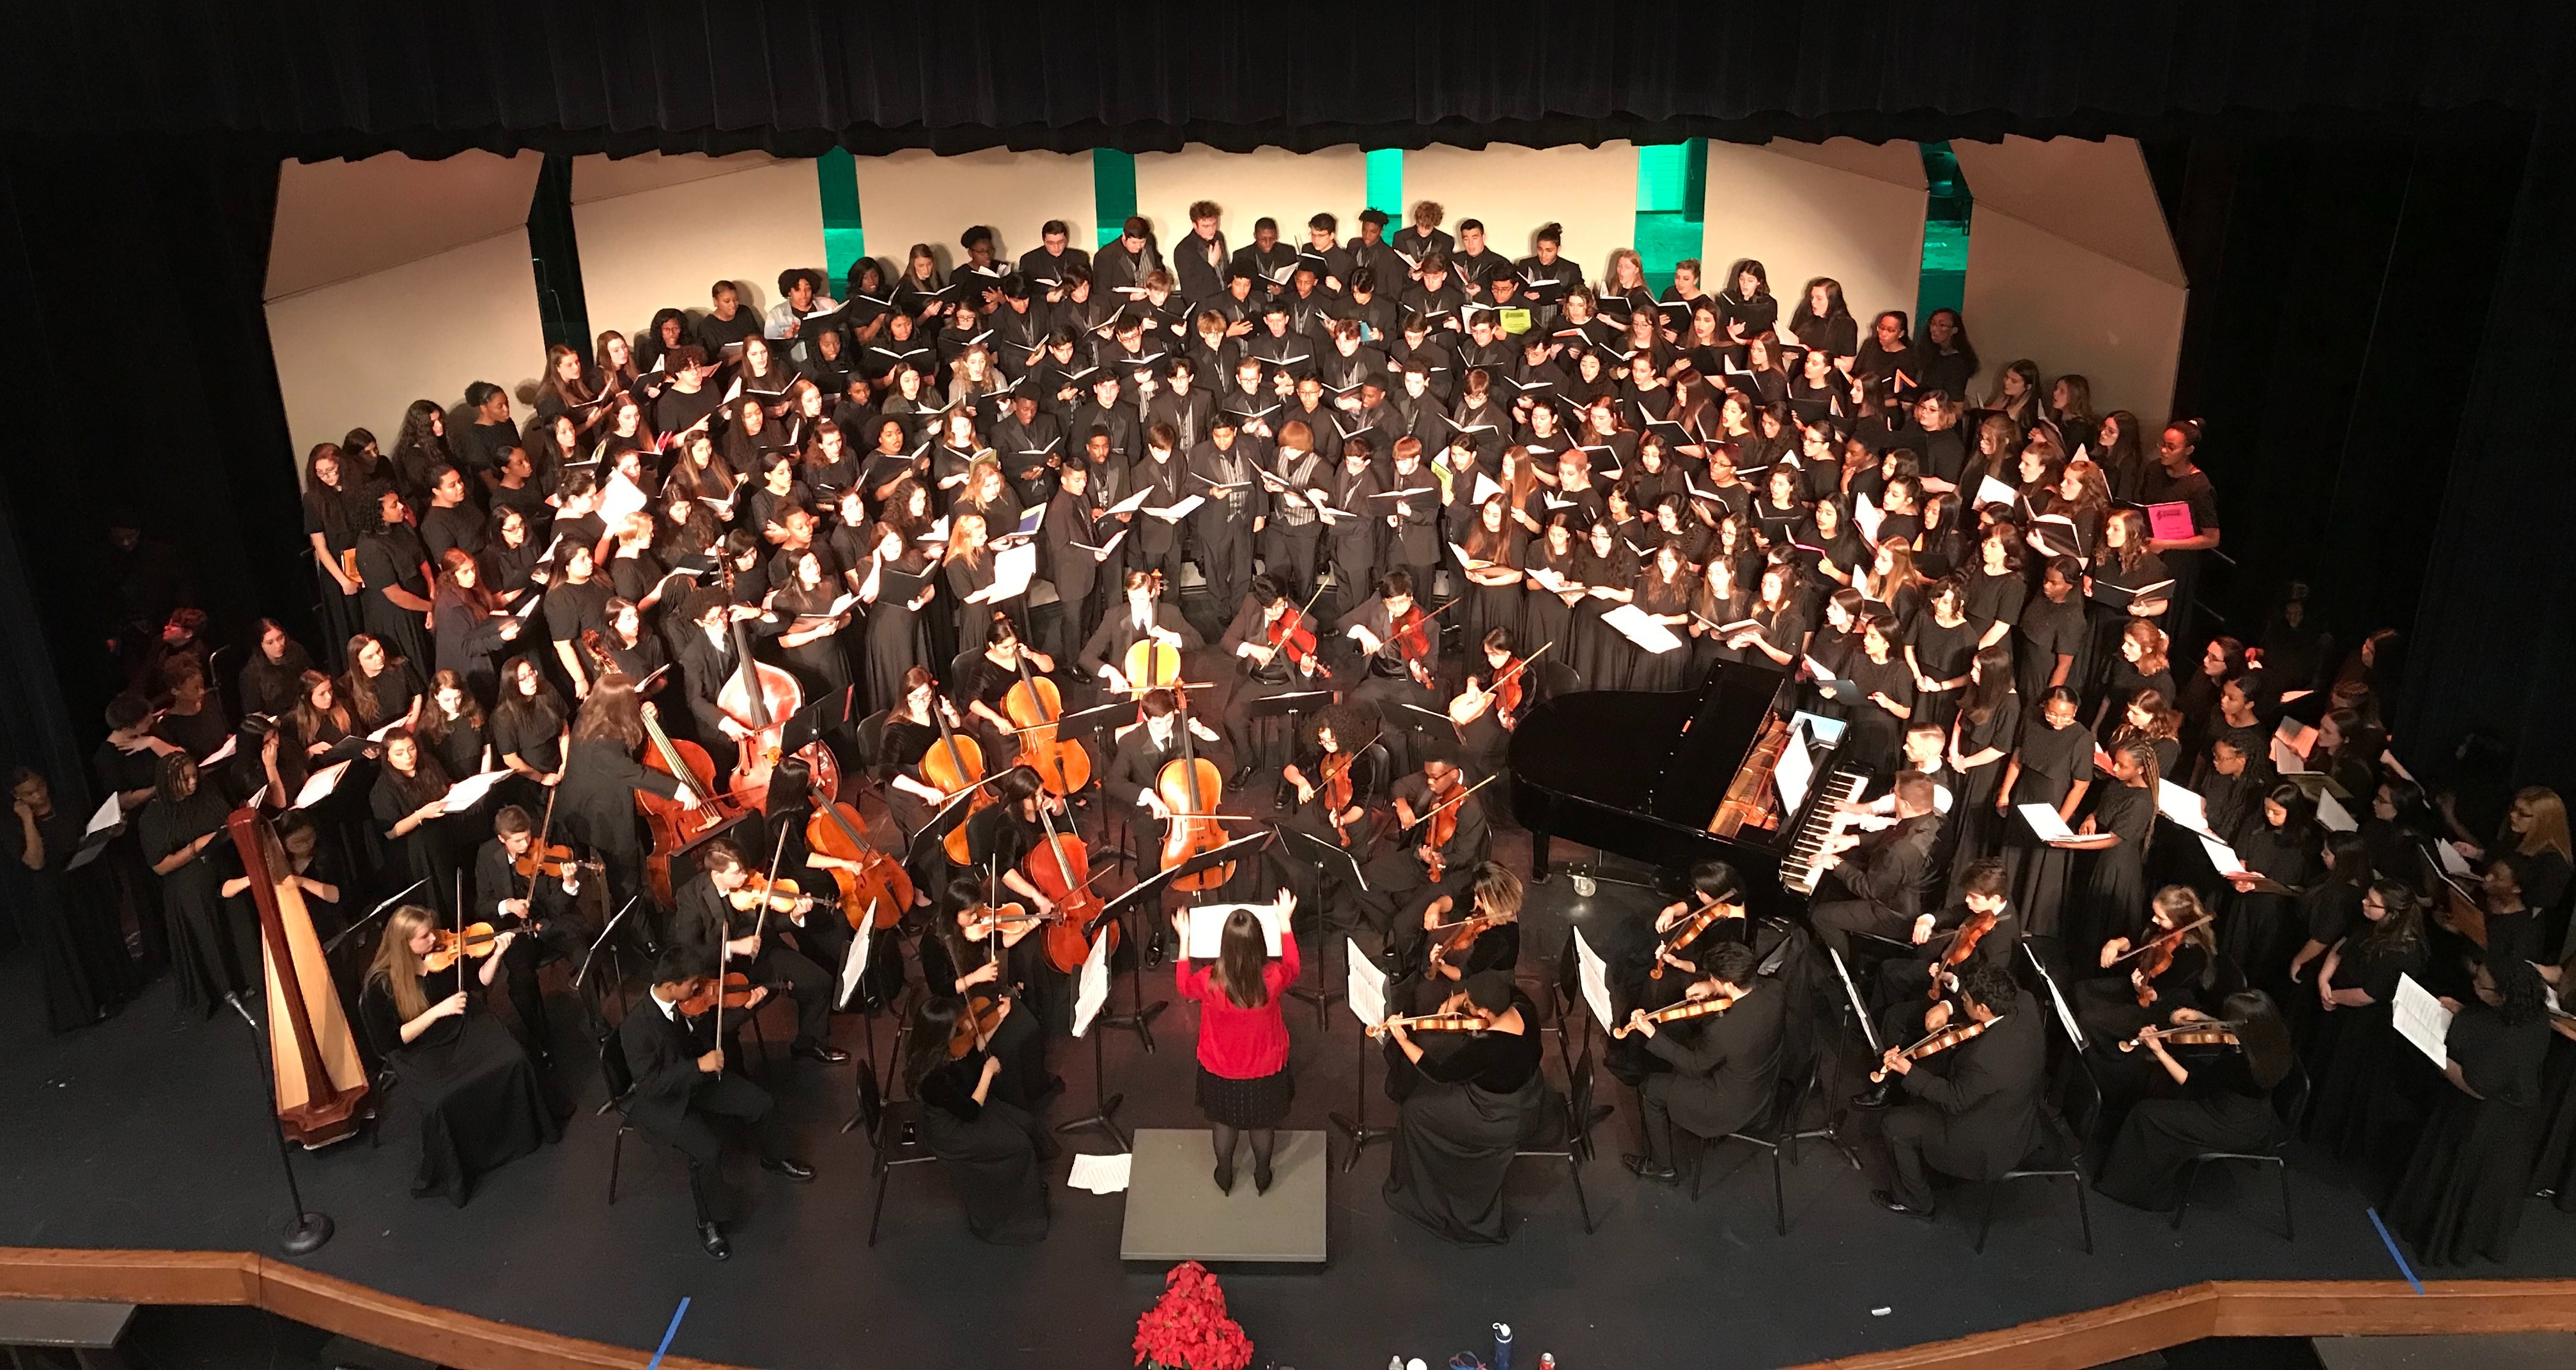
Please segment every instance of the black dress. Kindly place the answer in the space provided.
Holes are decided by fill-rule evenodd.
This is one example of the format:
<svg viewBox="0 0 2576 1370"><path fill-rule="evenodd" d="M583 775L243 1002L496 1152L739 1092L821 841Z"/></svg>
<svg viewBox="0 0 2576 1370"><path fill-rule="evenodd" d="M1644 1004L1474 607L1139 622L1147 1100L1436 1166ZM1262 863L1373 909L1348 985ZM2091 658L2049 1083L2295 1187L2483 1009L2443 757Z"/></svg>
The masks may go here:
<svg viewBox="0 0 2576 1370"><path fill-rule="evenodd" d="M2425 1265L2464 1264L2477 1255L2497 1262L2506 1259L2520 1219L2542 1123L2539 1111L2542 1061L2552 1035L2543 1017L2510 1027L2482 1002L2465 1003L2446 1035L2446 1051L2476 1096L2450 1086L2421 1137L2387 1209L2391 1226L2411 1244Z"/></svg>
<svg viewBox="0 0 2576 1370"><path fill-rule="evenodd" d="M2034 592L2023 605L2013 635L2016 657L2017 685L2025 701L2034 709L2044 700L2059 655L2073 658L2064 683L2081 691L2084 685L2088 650L2083 605L2072 595L2060 603Z"/></svg>
<svg viewBox="0 0 2576 1370"><path fill-rule="evenodd" d="M183 1015L210 1015L229 993L252 989L256 967L247 963L247 938L237 941L219 894L222 878L217 865L226 842L219 838L192 860L158 879L170 941L170 956L178 1007ZM147 804L137 821L142 857L148 867L199 837L222 828L228 811L222 800L208 788L202 788L176 804L157 798Z"/></svg>
<svg viewBox="0 0 2576 1370"><path fill-rule="evenodd" d="M810 701L838 692L853 682L844 644L851 627L847 626L794 647L780 646L779 653ZM838 598L833 581L827 581L811 590L793 585L776 592L771 609L779 618L782 637L798 615L825 613Z"/></svg>
<svg viewBox="0 0 2576 1370"><path fill-rule="evenodd" d="M381 978L371 978L359 996L359 1013L367 1041L381 1052L397 1081L391 1103L419 1109L421 1153L412 1188L415 1197L438 1194L463 1207L476 1178L560 1138L560 1131L532 1061L506 1027L481 1009L479 995L470 993L467 1012L435 1021L408 1045L399 1036L403 1020ZM439 996L446 982L435 980L424 983L424 994Z"/></svg>
<svg viewBox="0 0 2576 1370"><path fill-rule="evenodd" d="M1974 860L1997 855L2017 818L1995 813L1995 800L2019 730L2022 703L2017 692L2008 692L1982 725L1962 711L1953 727L1959 754L1972 757L1991 748L2006 753L1991 762L1961 771L1955 812L1958 835L1951 866L1954 885Z"/></svg>
<svg viewBox="0 0 2576 1370"><path fill-rule="evenodd" d="M986 1058L981 1051L974 1051L925 1075L918 1085L922 1139L941 1162L964 1208L969 1230L982 1240L998 1244L1030 1244L1045 1239L1051 1223L1047 1185L1040 1155L1053 1155L1056 1146L1034 1113L993 1096L980 1105L972 1097Z"/></svg>
<svg viewBox="0 0 2576 1370"><path fill-rule="evenodd" d="M78 817L60 808L35 822L44 853L40 869L25 866L22 825L14 813L7 816L11 839L0 861L7 874L0 887L32 947L38 964L50 1031L60 1034L95 1022L117 1009L139 985L139 975L123 944L112 905L99 897L96 870L85 876L66 870L80 846L84 826Z"/></svg>
<svg viewBox="0 0 2576 1370"><path fill-rule="evenodd" d="M872 710L899 706L904 698L903 677L913 665L925 665L936 675L944 675L949 657L932 658L923 614L938 614L941 605L935 598L919 612L912 608L908 598L899 597L889 588L870 607L866 620L863 695ZM923 574L929 565L917 552L907 551L903 557L886 567L886 573Z"/></svg>
<svg viewBox="0 0 2576 1370"><path fill-rule="evenodd" d="M2136 938L2147 922L2148 891L2143 874L2143 853L2156 813L2152 790L2129 786L2103 776L2090 792L2095 833L2117 834L2118 845L2081 854L2086 867L2084 882L2065 919L2069 950L2080 959L2098 950L2103 943L2113 937Z"/></svg>
<svg viewBox="0 0 2576 1370"><path fill-rule="evenodd" d="M2025 934L2034 937L2059 936L2073 853L2041 841L2018 812L2000 816L2005 831L2004 852L2014 904L2023 915ZM2011 799L2015 808L2032 802L2059 806L2076 782L2093 776L2091 735L2080 727L2052 728L2040 712L2026 708L2018 751L2020 770Z"/></svg>
<svg viewBox="0 0 2576 1370"><path fill-rule="evenodd" d="M2338 989L2361 989L2373 999L2369 1005L2319 1012L2304 1054L2314 1086L2305 1132L2308 1139L2347 1161L2360 1162L2382 1173L2392 1173L2404 1159L2409 1130L2421 1117L2408 1089L2400 1089L2401 1067L2422 1072L2430 1064L2395 1032L2391 1007L2401 975L2422 978L2427 956L2421 941L2398 948L2373 948L2367 929L2342 944L2335 981Z"/></svg>
<svg viewBox="0 0 2576 1370"><path fill-rule="evenodd" d="M2231 889L2224 899L2219 925L2222 948L2259 984L2282 976L2302 939L2305 923L2297 896ZM2295 892L2317 876L2319 863L2310 829L2259 824L2237 844L2238 858L2247 866Z"/></svg>
<svg viewBox="0 0 2576 1370"><path fill-rule="evenodd" d="M1424 1034L1424 1060L1410 1071L1389 1070L1390 1094L1405 1084L1385 1193L1391 1206L1444 1238L1461 1243L1498 1244L1508 1239L1501 1190L1520 1138L1544 1124L1543 1048L1533 1003L1516 989L1512 998L1525 1026L1522 1034L1487 1033L1460 1035L1454 1043L1439 1040L1451 1034Z"/></svg>
<svg viewBox="0 0 2576 1370"><path fill-rule="evenodd" d="M2094 1184L2098 1191L2120 1202L2152 1211L2170 1211L2178 1201L2177 1182L2192 1155L2211 1151L2260 1152L2280 1140L2285 1128L2269 1104L2269 1091L2256 1083L2241 1048L2174 1048L2189 1074L2179 1097L2150 1099L2132 1109L2112 1144Z"/></svg>
<svg viewBox="0 0 2576 1370"><path fill-rule="evenodd" d="M2535 1194L2546 1194L2561 1212L2576 1212L2576 1042L2554 1033L2543 1066L2542 1120L2543 1132L2530 1184Z"/></svg>

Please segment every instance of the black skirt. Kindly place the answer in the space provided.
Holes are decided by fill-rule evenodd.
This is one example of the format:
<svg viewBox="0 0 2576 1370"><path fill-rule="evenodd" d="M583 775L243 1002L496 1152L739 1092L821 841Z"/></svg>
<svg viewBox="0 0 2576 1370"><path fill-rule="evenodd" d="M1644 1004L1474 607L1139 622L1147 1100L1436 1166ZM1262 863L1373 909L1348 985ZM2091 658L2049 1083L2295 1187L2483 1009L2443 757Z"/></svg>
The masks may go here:
<svg viewBox="0 0 2576 1370"><path fill-rule="evenodd" d="M1243 1129L1274 1129L1284 1118L1295 1096L1292 1073L1286 1067L1265 1076L1248 1079L1232 1079L1216 1075L1201 1064L1197 1072L1196 1097L1199 1108L1212 1124Z"/></svg>

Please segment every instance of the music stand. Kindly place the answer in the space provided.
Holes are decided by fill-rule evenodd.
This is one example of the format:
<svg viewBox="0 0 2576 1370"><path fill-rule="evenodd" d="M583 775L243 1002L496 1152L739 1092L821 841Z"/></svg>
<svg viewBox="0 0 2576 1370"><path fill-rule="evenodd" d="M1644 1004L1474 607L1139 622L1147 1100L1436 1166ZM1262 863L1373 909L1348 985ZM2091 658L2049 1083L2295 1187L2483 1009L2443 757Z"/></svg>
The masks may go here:
<svg viewBox="0 0 2576 1370"><path fill-rule="evenodd" d="M1319 710L1335 701L1336 693L1329 688L1292 690L1250 701L1245 708L1246 722L1260 722L1271 718L1288 717ZM1283 807L1287 784L1283 773L1274 798L1273 809ZM1246 759L1237 757L1239 766Z"/></svg>
<svg viewBox="0 0 2576 1370"><path fill-rule="evenodd" d="M1124 920L1129 912L1159 914L1161 896L1181 876L1207 871L1227 863L1249 859L1275 838L1275 832L1266 830L1228 842L1170 868L1146 876L1134 886L1105 902L1102 912L1085 931L1087 936L1114 916ZM1143 943L1132 922L1127 924L1132 947L1130 969L1132 1014L1121 1016L1099 1014L1093 1026L1127 1028L1136 1032L1147 1053L1156 1049L1149 1023L1168 1006L1168 1001L1144 1002L1142 986Z"/></svg>
<svg viewBox="0 0 2576 1370"><path fill-rule="evenodd" d="M825 694L790 717L781 728L781 754L794 754L821 740L823 732L847 727L851 719L854 687L846 686L839 690Z"/></svg>
<svg viewBox="0 0 2576 1370"><path fill-rule="evenodd" d="M1325 910L1325 871L1332 866L1347 867L1356 888L1365 891L1368 887L1356 856L1337 844L1324 841L1300 829L1283 826L1275 830L1289 841L1282 843L1314 871L1316 892L1316 926L1319 943L1317 959L1317 985L1311 988L1301 984L1288 988L1288 995L1312 1002L1316 1006L1319 1029L1327 1024L1329 1005L1344 998L1343 992L1331 988L1327 965L1332 931Z"/></svg>
<svg viewBox="0 0 2576 1370"><path fill-rule="evenodd" d="M1119 1127L1115 1116L1123 1101L1123 1094L1112 1094L1107 1091L1103 1027L1111 1025L1106 1015L1096 1013L1086 1032L1094 1044L1095 1066L1095 1102L1093 1114L1055 1125L1054 1132L1059 1135L1094 1130L1105 1132L1121 1151L1133 1152L1130 1137ZM1106 924L1105 910L1103 918L1095 920L1095 928ZM1095 940L1100 934L1094 930L1089 936ZM1084 972L1077 970L1077 978Z"/></svg>
<svg viewBox="0 0 2576 1370"><path fill-rule="evenodd" d="M985 777L963 787L931 815L907 843L904 860L907 866L923 869L931 848L940 844L969 815L972 797L998 777Z"/></svg>
<svg viewBox="0 0 2576 1370"><path fill-rule="evenodd" d="M1368 1124L1367 1064L1371 1048L1379 1042L1363 1027L1357 1040L1357 1059L1355 1071L1355 1112L1347 1116L1337 1111L1328 1112L1328 1122L1346 1135L1351 1144L1340 1169L1346 1174L1355 1168L1366 1147L1373 1142L1393 1139L1398 1133L1394 1127L1373 1127ZM1393 975L1388 975L1387 988L1391 993L1393 986ZM1386 1005L1391 1014L1394 1010L1393 1003Z"/></svg>
<svg viewBox="0 0 2576 1370"><path fill-rule="evenodd" d="M1110 735L1118 727L1135 722L1139 703L1135 697L1119 696L1092 707L1064 714L1056 725L1060 738L1080 731L1090 735L1092 748L1099 761L1094 777L1105 774L1112 751ZM1103 852L1104 856L1113 854L1137 865L1137 856L1123 840L1114 852ZM1104 803L1100 806L1105 838L1108 816L1115 806Z"/></svg>

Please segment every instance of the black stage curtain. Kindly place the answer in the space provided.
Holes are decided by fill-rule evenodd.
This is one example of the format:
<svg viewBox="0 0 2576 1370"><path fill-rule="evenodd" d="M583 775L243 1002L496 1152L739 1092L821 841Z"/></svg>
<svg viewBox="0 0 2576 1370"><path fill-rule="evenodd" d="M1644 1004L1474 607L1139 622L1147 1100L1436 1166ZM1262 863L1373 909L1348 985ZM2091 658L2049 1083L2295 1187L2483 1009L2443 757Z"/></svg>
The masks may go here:
<svg viewBox="0 0 2576 1370"><path fill-rule="evenodd" d="M279 171L273 156L185 140L51 141L0 149L0 291L15 317L10 458L0 466L0 534L16 544L0 585L0 630L13 666L0 674L8 762L41 766L67 796L88 749L103 732L98 715L119 677L103 642L116 613L106 582L105 522L112 509L131 510L149 536L174 546L187 576L186 598L210 611L215 642L240 641L254 615L282 618L307 642L315 588L309 557L298 557L302 518L261 300Z"/></svg>
<svg viewBox="0 0 2576 1370"><path fill-rule="evenodd" d="M305 157L532 147L552 152L764 149L784 155L919 148L1167 149L1192 140L1222 147L1594 142L1631 136L1942 138L2140 132L2177 119L2332 121L2490 106L2529 112L2563 98L2576 11L2557 0L2426 6L2402 0L2331 4L2198 0L2043 6L2017 0L1723 6L1646 0L1578 20L1561 13L1353 7L1326 39L1323 16L1161 0L1006 11L974 24L941 7L852 5L843 0L665 0L611 7L528 6L489 0L427 6L343 5L304 0L93 0L54 11L0 53L0 104L12 129L248 134Z"/></svg>

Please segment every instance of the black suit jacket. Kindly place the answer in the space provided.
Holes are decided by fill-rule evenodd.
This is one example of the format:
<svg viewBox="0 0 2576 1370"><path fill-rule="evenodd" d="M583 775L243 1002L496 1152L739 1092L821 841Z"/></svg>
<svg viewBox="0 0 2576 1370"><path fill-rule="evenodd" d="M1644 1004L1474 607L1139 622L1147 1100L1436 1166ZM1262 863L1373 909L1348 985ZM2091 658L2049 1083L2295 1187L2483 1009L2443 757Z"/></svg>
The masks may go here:
<svg viewBox="0 0 2576 1370"><path fill-rule="evenodd" d="M1676 1122L1696 1135L1712 1137L1735 1131L1759 1119L1769 1107L1780 1064L1786 1019L1786 991L1775 980L1757 982L1734 1007L1715 1017L1662 1028L1644 1042L1649 1051L1674 1066L1674 1082L1666 1099Z"/></svg>
<svg viewBox="0 0 2576 1370"><path fill-rule="evenodd" d="M1135 806L1141 793L1152 788L1163 764L1183 757L1179 729L1175 728L1167 746L1158 748L1152 741L1150 725L1136 728L1119 741L1103 782L1106 793L1115 804Z"/></svg>
<svg viewBox="0 0 2576 1370"><path fill-rule="evenodd" d="M1866 838L1844 858L1835 873L1851 896L1871 903L1910 924L1919 916L1934 844L1942 822L1936 814L1901 821L1887 829Z"/></svg>
<svg viewBox="0 0 2576 1370"><path fill-rule="evenodd" d="M1087 674L1097 675L1103 665L1119 666L1123 670L1126 653L1142 635L1135 627L1129 605L1122 598L1104 619L1085 644L1078 656L1079 663ZM1204 639L1187 621L1177 607L1168 602L1157 602L1154 607L1154 623L1179 635L1185 651L1204 647Z"/></svg>
<svg viewBox="0 0 2576 1370"><path fill-rule="evenodd" d="M2000 1020L1976 1038L1922 1064L1900 1078L1907 1096L1936 1108L1949 1122L1938 1167L1963 1179L1995 1179L2029 1155L2041 1134L2040 1103L2045 1071L2045 1012L2028 992L2019 992Z"/></svg>
<svg viewBox="0 0 2576 1370"><path fill-rule="evenodd" d="M619 1044L634 1083L624 1112L646 1130L666 1134L681 1126L701 1081L713 1078L698 1070L697 1058L715 1045L695 1020L667 1016L649 994L623 1017L618 1029Z"/></svg>

